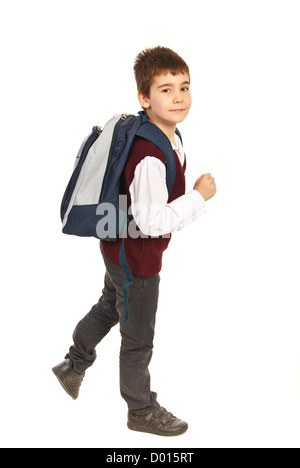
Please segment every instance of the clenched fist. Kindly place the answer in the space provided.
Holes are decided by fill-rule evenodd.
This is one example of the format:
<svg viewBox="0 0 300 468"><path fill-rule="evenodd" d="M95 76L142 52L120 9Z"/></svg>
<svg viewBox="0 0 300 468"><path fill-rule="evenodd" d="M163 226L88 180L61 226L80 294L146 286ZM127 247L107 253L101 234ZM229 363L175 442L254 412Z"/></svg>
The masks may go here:
<svg viewBox="0 0 300 468"><path fill-rule="evenodd" d="M198 191L203 197L205 201L206 201L213 197L216 193L216 187L215 180L211 175L210 173L207 173L198 178L195 184L194 189Z"/></svg>

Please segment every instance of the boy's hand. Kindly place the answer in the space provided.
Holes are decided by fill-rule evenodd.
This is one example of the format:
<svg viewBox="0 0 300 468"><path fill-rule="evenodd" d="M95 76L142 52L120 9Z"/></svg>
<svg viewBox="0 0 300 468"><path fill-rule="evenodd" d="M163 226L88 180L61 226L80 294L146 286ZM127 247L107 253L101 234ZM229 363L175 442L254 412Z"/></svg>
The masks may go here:
<svg viewBox="0 0 300 468"><path fill-rule="evenodd" d="M202 175L196 182L194 188L196 190L202 195L205 201L206 201L213 197L216 193L216 188L215 179L212 177L210 173L209 173Z"/></svg>

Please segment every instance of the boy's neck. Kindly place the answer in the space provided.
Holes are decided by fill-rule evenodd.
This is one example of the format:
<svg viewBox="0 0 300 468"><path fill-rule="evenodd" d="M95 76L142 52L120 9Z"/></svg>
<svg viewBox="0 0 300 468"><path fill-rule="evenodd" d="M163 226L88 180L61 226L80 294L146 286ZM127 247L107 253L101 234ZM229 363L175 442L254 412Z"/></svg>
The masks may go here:
<svg viewBox="0 0 300 468"><path fill-rule="evenodd" d="M178 125L174 124L167 125L162 122L158 122L157 120L152 118L149 114L148 115L147 113L149 122L151 122L159 128L169 139L172 144L176 146L175 138L175 134L177 126Z"/></svg>
<svg viewBox="0 0 300 468"><path fill-rule="evenodd" d="M148 120L154 124L163 131L163 132L169 139L172 144L176 146L175 138L175 134L177 126L172 124L173 125L165 125L162 123L154 120L149 116L148 115Z"/></svg>

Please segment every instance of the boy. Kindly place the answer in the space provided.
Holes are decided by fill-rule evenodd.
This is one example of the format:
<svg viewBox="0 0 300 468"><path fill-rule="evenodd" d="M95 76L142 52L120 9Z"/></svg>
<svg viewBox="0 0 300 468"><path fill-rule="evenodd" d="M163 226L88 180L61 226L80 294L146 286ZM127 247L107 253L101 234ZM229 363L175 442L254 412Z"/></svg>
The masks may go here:
<svg viewBox="0 0 300 468"><path fill-rule="evenodd" d="M200 216L208 199L215 195L216 189L214 178L209 174L202 175L195 183L194 189L185 195L185 156L180 139L175 132L177 124L183 121L187 116L191 107L190 77L189 68L181 57L170 49L162 47L155 47L141 52L136 58L134 69L138 92L138 99L149 120L166 134L173 146L176 163L176 176L173 188L169 195L166 184L166 162L162 151L152 143L139 137L135 139L122 176L121 193L126 194L139 235L127 236L124 241L127 262L132 273L132 282L128 295L130 314L129 324L124 321L125 303L122 289L126 276L119 263L119 257L121 238L116 242L101 242L101 249L106 269L105 282L102 296L99 301L79 323L75 329L73 336L74 343L62 363L52 369L66 391L73 399L77 398L86 369L92 365L96 358L96 347L113 326L119 323L122 340L120 354L120 391L128 406L128 427L133 430L168 436L183 434L188 428L187 423L175 417L158 403L157 394L150 390L150 376L148 368L152 354L159 285L159 273L161 269L163 252L169 244L171 233L182 228Z"/></svg>

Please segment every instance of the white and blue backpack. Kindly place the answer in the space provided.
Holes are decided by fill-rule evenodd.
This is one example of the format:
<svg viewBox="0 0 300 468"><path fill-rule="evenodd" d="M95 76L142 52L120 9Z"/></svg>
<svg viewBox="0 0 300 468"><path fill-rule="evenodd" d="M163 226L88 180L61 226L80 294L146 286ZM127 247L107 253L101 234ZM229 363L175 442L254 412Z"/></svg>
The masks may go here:
<svg viewBox="0 0 300 468"><path fill-rule="evenodd" d="M104 127L94 127L91 133L83 142L77 155L72 175L64 194L61 205L62 233L85 237L95 237L102 240L115 241L118 237L122 228L117 217L116 222L116 232L113 236L108 233L97 233L97 225L104 215L101 211L101 204L113 204L118 215L119 211L120 179L136 135L150 141L160 148L166 158L166 182L169 194L174 184L176 173L176 167L173 148L167 136L155 125L150 122L146 114L141 111L138 116L124 114L116 115L109 120ZM175 131L180 136L179 130Z"/></svg>

